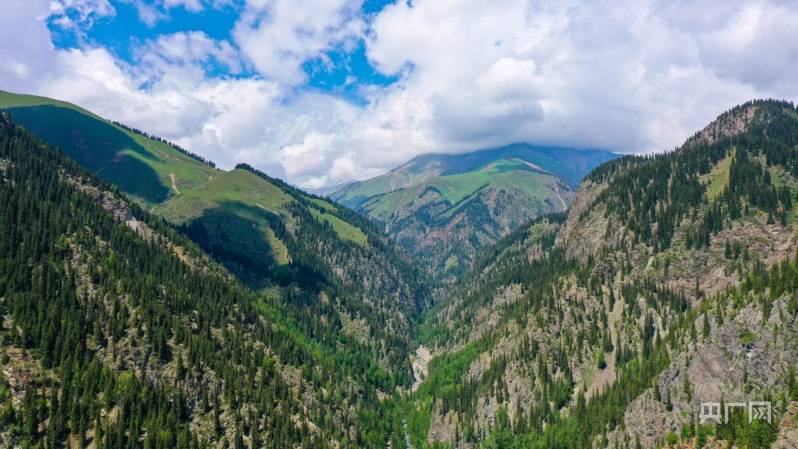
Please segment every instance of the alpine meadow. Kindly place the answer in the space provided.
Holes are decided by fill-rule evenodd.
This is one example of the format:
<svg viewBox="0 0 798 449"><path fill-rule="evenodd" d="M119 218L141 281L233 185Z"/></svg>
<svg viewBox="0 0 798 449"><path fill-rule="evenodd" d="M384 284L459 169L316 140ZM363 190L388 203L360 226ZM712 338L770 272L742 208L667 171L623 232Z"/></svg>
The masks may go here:
<svg viewBox="0 0 798 449"><path fill-rule="evenodd" d="M798 6L789 0L640 2L416 0L8 0L0 15L0 449L798 449L798 88L794 28Z"/></svg>

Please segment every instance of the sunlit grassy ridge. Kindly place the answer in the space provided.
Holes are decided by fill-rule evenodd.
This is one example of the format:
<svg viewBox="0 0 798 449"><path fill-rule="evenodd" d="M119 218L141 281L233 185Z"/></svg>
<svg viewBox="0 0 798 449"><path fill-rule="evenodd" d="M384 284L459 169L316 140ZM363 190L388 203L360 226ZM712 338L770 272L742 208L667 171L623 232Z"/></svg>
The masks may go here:
<svg viewBox="0 0 798 449"><path fill-rule="evenodd" d="M310 210L312 214L318 221L322 221L330 224L335 232L340 238L354 242L361 245L367 244L367 236L358 228L337 217L326 212L322 212L311 208Z"/></svg>
<svg viewBox="0 0 798 449"><path fill-rule="evenodd" d="M46 140L57 145L89 169L117 184L132 196L146 204L152 205L163 202L178 191L183 192L193 189L207 181L217 170L175 149L168 144L121 127L73 104L43 97L16 94L0 91L0 108L8 109L15 121Z"/></svg>
<svg viewBox="0 0 798 449"><path fill-rule="evenodd" d="M106 180L119 186L125 193L177 225L186 226L195 237L206 239L217 254L226 254L238 260L242 255L267 267L271 264L285 265L291 262L292 256L285 241L285 229L292 229L296 226L295 208L305 208L316 221L329 224L339 239L366 246L368 239L363 230L341 218L337 207L324 199L310 196L280 181L244 168L224 171L179 150L168 143L109 121L76 105L43 97L16 94L0 91L0 108L8 110L16 122L47 141L61 148L82 165Z"/></svg>
<svg viewBox="0 0 798 449"><path fill-rule="evenodd" d="M498 163L493 174L509 169L517 169L519 163L530 163L527 168L535 167L540 170L551 173L565 181L570 187L575 188L585 173L601 163L616 158L615 154L600 150L579 150L567 148L541 147L523 144L516 144L504 147L477 151L463 154L426 154L419 156L386 174L345 187L333 193L333 197L349 207L357 207L371 198L401 189L425 184L437 177L445 177L482 171L493 164ZM483 175L490 174L483 171Z"/></svg>
<svg viewBox="0 0 798 449"><path fill-rule="evenodd" d="M440 176L423 183L404 189L396 190L364 203L363 208L368 210L369 214L380 220L386 220L392 216L402 216L413 211L408 206L422 196L425 190L433 189L452 205L461 206L469 197L486 188L517 189L530 197L543 201L554 196L549 186L558 179L554 176L540 171L524 161L517 159L495 161L476 171ZM447 216L455 212L457 207L447 211Z"/></svg>
<svg viewBox="0 0 798 449"><path fill-rule="evenodd" d="M267 212L279 215L285 212L285 206L293 201L291 197L275 186L263 179L245 170L238 169L227 172L220 171L204 184L194 189L176 196L158 207L162 212L164 216L177 223L182 223L196 218L201 215L203 211L220 205L226 202L237 202L254 206ZM251 213L248 218L254 218Z"/></svg>

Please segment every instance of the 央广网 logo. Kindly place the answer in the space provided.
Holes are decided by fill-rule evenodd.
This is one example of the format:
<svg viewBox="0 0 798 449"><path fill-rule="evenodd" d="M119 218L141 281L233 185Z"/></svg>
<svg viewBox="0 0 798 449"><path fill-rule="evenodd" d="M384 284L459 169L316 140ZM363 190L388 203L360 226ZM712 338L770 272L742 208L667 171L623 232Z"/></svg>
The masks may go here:
<svg viewBox="0 0 798 449"><path fill-rule="evenodd" d="M748 403L738 402L733 402L725 403L723 407L719 402L709 402L701 403L699 417L702 424L708 421L713 421L719 424L728 423L730 414L732 410L737 408L745 410L747 407L749 423L755 420L762 420L771 423L772 417L772 409L770 401L749 401Z"/></svg>

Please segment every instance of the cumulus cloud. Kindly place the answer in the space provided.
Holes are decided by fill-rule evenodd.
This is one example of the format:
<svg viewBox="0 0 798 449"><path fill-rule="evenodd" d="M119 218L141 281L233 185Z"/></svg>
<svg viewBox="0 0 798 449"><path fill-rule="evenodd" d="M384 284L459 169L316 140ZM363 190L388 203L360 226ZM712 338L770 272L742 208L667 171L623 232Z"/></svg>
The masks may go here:
<svg viewBox="0 0 798 449"><path fill-rule="evenodd" d="M46 0L12 0L0 18L0 88L42 94L73 101L106 116L164 136L227 167L247 161L270 173L306 187L318 187L377 175L420 153L432 151L457 152L517 142L603 148L629 153L669 150L728 107L755 97L798 98L798 40L792 39L798 11L791 2L775 0L741 1L617 1L433 0L397 1L371 18L359 15L360 1L336 0L248 0L229 40L214 40L200 30L170 34L139 45L133 64L118 60L104 48L85 44L75 50L54 49L44 22L57 13ZM303 65L333 49L354 45L364 38L369 60L382 73L398 76L399 81L386 87L368 86L361 91L365 103L354 104L333 94L305 89ZM212 66L220 66L239 76L217 75ZM201 8L219 3L197 3Z"/></svg>
<svg viewBox="0 0 798 449"><path fill-rule="evenodd" d="M93 21L97 19L112 16L116 14L115 8L110 4L108 0L54 0L49 4L50 14L50 19L52 23L62 28L72 30L76 32L80 35L81 30L92 25Z"/></svg>
<svg viewBox="0 0 798 449"><path fill-rule="evenodd" d="M156 75L166 70L173 65L185 66L190 65L195 65L208 68L214 64L219 65L228 71L235 74L241 71L242 67L240 57L236 48L229 41L219 41L212 39L202 31L191 31L189 32L179 32L161 36L140 46L137 50L138 56L144 68L148 69Z"/></svg>
<svg viewBox="0 0 798 449"><path fill-rule="evenodd" d="M798 49L798 41L785 42L798 11L778 2L678 2L664 1L534 2L522 0L501 0L494 2L472 2L464 0L421 0L411 3L399 2L389 7L375 19L369 39L369 55L380 70L390 73L413 66L404 88L423 98L420 113L431 114L436 146L448 148L501 144L518 141L604 147L622 151L652 151L670 148L724 109L755 96L797 97L798 85L790 72L798 59L787 57ZM779 39L783 44L771 53L765 49Z"/></svg>
<svg viewBox="0 0 798 449"><path fill-rule="evenodd" d="M306 76L302 68L303 63L310 59L321 56L324 52L341 45L353 45L357 37L362 33L363 23L357 14L363 1L357 0L304 0L300 2L289 0L249 0L234 31L235 38L243 53L254 65L261 74L286 84L297 85L305 81Z"/></svg>

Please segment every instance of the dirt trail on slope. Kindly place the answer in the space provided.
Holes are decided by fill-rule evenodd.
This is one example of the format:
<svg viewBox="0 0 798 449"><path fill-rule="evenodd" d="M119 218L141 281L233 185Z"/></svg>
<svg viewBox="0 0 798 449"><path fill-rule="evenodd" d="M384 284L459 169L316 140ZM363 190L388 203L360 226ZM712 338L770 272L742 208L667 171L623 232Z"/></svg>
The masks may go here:
<svg viewBox="0 0 798 449"><path fill-rule="evenodd" d="M181 193L178 188L176 184L176 176L174 172L170 172L169 174L171 182L171 186L177 195Z"/></svg>

